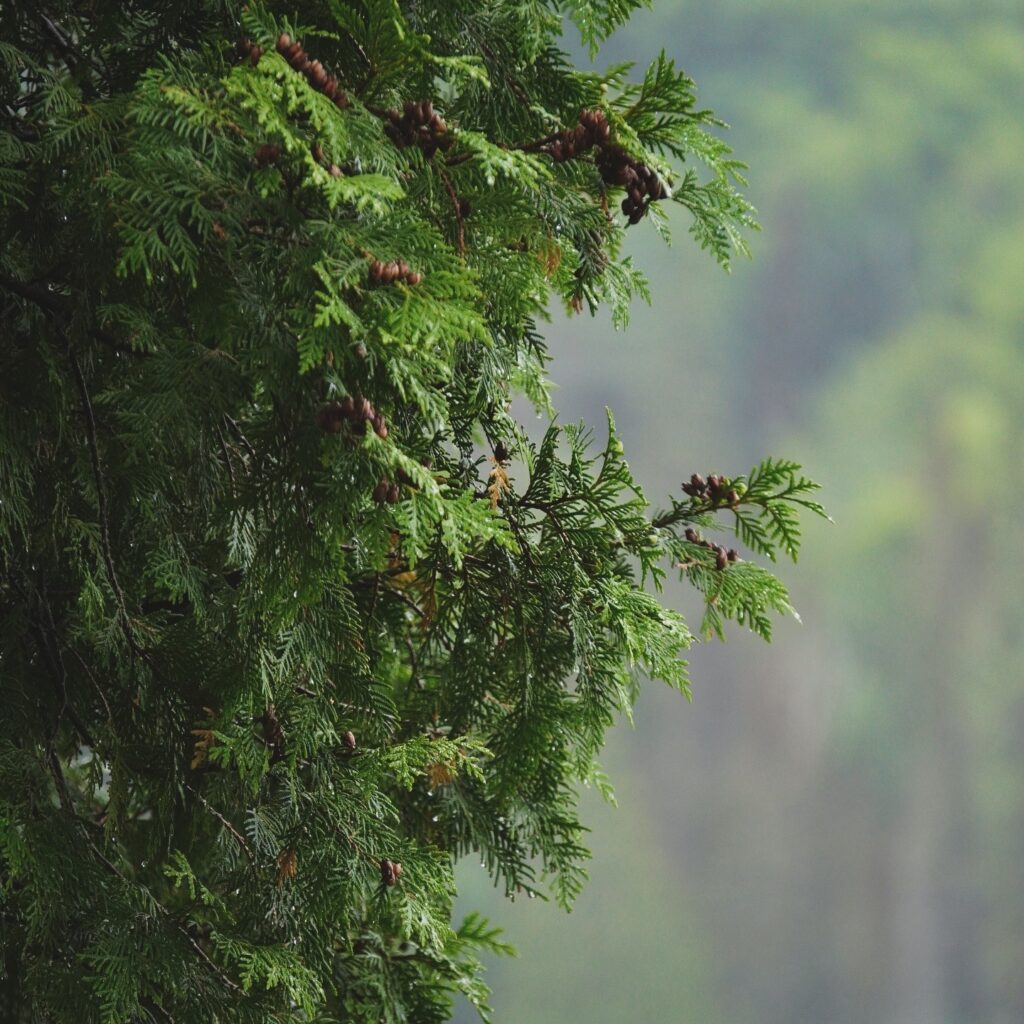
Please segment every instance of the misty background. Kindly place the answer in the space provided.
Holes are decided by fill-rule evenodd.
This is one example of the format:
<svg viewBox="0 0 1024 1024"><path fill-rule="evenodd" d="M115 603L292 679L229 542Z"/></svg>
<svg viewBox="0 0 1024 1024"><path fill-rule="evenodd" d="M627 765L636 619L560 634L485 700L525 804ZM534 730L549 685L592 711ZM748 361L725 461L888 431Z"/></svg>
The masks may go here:
<svg viewBox="0 0 1024 1024"><path fill-rule="evenodd" d="M780 621L771 647L734 628L725 646L712 641L692 651L693 703L649 683L636 710L636 730L616 729L603 760L619 794L618 810L587 794L585 820L593 828L591 880L571 916L539 900L508 903L473 862L460 865L460 906L490 913L522 954L489 969L497 1021L506 1024L647 1021L711 1024L1013 1024L1024 1021L1024 462L1024 4L1007 0L720 0L715 3L662 1L609 41L597 64L630 58L643 66L663 46L697 80L700 101L732 125L727 141L750 166L750 190L764 231L752 238L755 256L726 275L688 239L686 217L674 213L675 247L666 249L646 223L632 233L634 253L651 278L654 306L637 308L628 331L616 333L605 318L557 316L549 331L560 418L602 426L605 404L616 414L631 466L655 506L693 472L741 473L767 454L796 458L818 482L836 525L808 521L801 565L780 567L804 622ZM699 606L676 584L666 598L699 625Z"/></svg>

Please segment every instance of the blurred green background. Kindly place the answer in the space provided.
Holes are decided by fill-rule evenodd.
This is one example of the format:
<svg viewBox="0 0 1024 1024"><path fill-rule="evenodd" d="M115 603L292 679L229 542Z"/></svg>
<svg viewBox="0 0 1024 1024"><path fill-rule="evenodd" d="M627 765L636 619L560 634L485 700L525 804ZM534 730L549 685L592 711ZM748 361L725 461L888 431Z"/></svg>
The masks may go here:
<svg viewBox="0 0 1024 1024"><path fill-rule="evenodd" d="M461 904L493 914L522 955L490 968L497 1022L513 1023L658 1021L739 1024L1019 1024L1024 1018L1024 468L1024 4L994 0L664 0L613 39L598 60L650 60L663 45L696 78L702 101L733 125L728 140L747 163L763 232L753 239L755 258L725 275L687 241L685 219L677 217L675 248L662 248L649 226L635 230L634 250L653 281L654 304L617 335L605 320L557 318L550 331L561 418L601 425L606 403L615 410L632 466L655 504L693 471L743 472L764 454L794 456L821 484L836 525L809 524L801 566L783 569L804 621L780 623L771 648L739 632L693 651L694 704L649 685L640 701L635 730L618 729L604 761L619 791L619 810L588 799L593 878L571 916L538 901L506 903L474 863L460 866ZM668 598L700 622L693 600L677 586Z"/></svg>

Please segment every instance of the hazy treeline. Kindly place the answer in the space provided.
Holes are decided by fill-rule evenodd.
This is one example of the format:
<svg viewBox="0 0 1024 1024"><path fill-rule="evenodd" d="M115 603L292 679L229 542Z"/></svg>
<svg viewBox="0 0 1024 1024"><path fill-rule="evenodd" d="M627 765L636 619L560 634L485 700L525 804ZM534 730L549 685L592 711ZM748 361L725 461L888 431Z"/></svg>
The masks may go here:
<svg viewBox="0 0 1024 1024"><path fill-rule="evenodd" d="M916 3L721 0L720 4L664 3L611 45L601 59L647 58L663 44L695 76L703 100L733 125L728 139L751 166L751 192L765 231L754 239L755 260L727 277L683 244L664 252L647 236L638 255L652 277L655 307L639 311L625 336L584 317L551 329L564 414L599 423L603 404L614 407L634 470L653 494L699 470L743 471L765 451L794 453L822 483L836 526L814 526L793 585L805 625L782 624L773 648L742 637L694 652L695 704L652 691L641 700L637 731L617 738L607 762L623 803L617 812L593 807L594 879L571 918L533 903L506 916L526 962L491 970L499 1021L654 1020L757 1024L974 1024L1024 1020L1024 708L1021 579L1024 575L1024 178L1024 17L1019 4L944 0ZM469 866L463 873L467 908L492 898Z"/></svg>

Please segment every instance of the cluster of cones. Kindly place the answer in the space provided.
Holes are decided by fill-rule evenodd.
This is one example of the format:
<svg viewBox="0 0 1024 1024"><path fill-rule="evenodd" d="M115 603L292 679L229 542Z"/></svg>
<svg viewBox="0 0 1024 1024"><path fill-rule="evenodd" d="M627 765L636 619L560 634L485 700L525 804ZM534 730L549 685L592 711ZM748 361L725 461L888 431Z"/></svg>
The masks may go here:
<svg viewBox="0 0 1024 1024"><path fill-rule="evenodd" d="M547 151L554 161L561 162L572 159L588 151L594 146L606 146L610 137L610 127L603 112L599 110L583 110L579 116L579 121L575 128L559 133L547 147Z"/></svg>
<svg viewBox="0 0 1024 1024"><path fill-rule="evenodd" d="M603 180L608 184L624 186L628 192L622 203L622 212L627 216L630 226L638 223L647 212L651 203L668 197L670 193L667 186L652 168L636 160L618 146L606 146L597 154L596 163Z"/></svg>
<svg viewBox="0 0 1024 1024"><path fill-rule="evenodd" d="M400 499L400 488L397 482L389 482L386 478L382 478L375 487L372 496L374 501L378 504L396 504Z"/></svg>
<svg viewBox="0 0 1024 1024"><path fill-rule="evenodd" d="M380 870L382 882L389 887L393 887L401 877L402 873L402 865L398 862L385 858L380 861Z"/></svg>
<svg viewBox="0 0 1024 1024"><path fill-rule="evenodd" d="M706 481L699 473L693 473L689 482L682 483L682 491L692 497L703 500L713 506L727 505L735 507L739 502L741 496L726 480L715 474L710 474Z"/></svg>
<svg viewBox="0 0 1024 1024"><path fill-rule="evenodd" d="M398 281L402 281L411 286L419 285L423 279L423 274L412 270L404 260L384 262L375 260L370 263L369 272L370 283L376 285L388 285Z"/></svg>
<svg viewBox="0 0 1024 1024"><path fill-rule="evenodd" d="M319 60L310 59L298 41L293 41L287 33L283 33L277 38L276 49L292 68L305 76L312 87L326 96L340 109L346 109L350 104L347 94L340 86L336 77L327 72Z"/></svg>
<svg viewBox="0 0 1024 1024"><path fill-rule="evenodd" d="M388 428L383 414L376 410L367 398L347 396L341 400L331 400L322 405L317 415L318 426L326 433L336 434L341 432L346 422L355 434L364 434L368 423L382 440L388 436Z"/></svg>
<svg viewBox="0 0 1024 1024"><path fill-rule="evenodd" d="M241 56L248 58L254 67L258 64L263 54L263 48L254 43L247 37L242 36L238 43L238 50Z"/></svg>
<svg viewBox="0 0 1024 1024"><path fill-rule="evenodd" d="M386 111L387 123L384 130L393 143L400 148L416 145L421 148L426 158L430 159L440 149L446 149L452 144L452 139L447 133L447 127L442 117L434 111L432 104L429 100L418 101L406 100L402 110L394 109Z"/></svg>
<svg viewBox="0 0 1024 1024"><path fill-rule="evenodd" d="M378 504L395 504L401 499L401 485L415 488L415 484L411 477L400 468L397 471L397 481L393 482L383 477L375 487L372 496L374 501ZM429 460L425 460L425 464L429 465Z"/></svg>
<svg viewBox="0 0 1024 1024"><path fill-rule="evenodd" d="M688 541L716 553L716 569L724 570L730 562L736 562L739 558L737 549L727 549L722 545L712 543L702 538L697 530L689 527L685 532L685 536Z"/></svg>
<svg viewBox="0 0 1024 1024"><path fill-rule="evenodd" d="M622 210L631 225L639 222L647 212L651 203L668 197L670 193L666 184L653 169L630 156L624 149L610 142L610 128L605 114L599 110L582 110L576 128L559 133L544 147L556 163L573 159L597 147L595 163L605 185L626 187L627 194L622 203Z"/></svg>

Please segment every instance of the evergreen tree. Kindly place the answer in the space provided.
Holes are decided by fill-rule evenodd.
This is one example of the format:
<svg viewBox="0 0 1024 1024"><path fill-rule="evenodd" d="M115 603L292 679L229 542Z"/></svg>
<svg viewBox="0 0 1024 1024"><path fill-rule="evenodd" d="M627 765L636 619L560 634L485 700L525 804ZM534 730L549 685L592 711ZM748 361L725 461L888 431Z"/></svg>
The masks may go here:
<svg viewBox="0 0 1024 1024"><path fill-rule="evenodd" d="M5 712L0 730L0 871L5 1020L71 1022L445 1021L459 992L488 1014L478 954L505 950L497 930L475 915L452 925L453 861L472 852L508 893L573 901L586 876L577 787L610 788L596 760L607 728L632 705L642 675L686 691L687 624L655 596L666 571L679 572L706 597L705 633L732 619L768 637L771 613L791 610L784 588L768 571L702 534L731 528L753 556L797 555L799 507L821 512L796 464L768 460L745 476L692 476L664 511L653 512L630 474L610 416L603 446L582 427L554 423L540 322L555 301L577 312L607 306L620 324L645 281L621 251L625 229L651 223L664 234L667 201L687 207L695 239L725 265L753 223L738 165L695 100L693 84L665 55L637 79L627 65L599 74L575 69L563 49L563 23L573 21L591 51L638 6L634 0L477 0L111 3L0 4L0 284L5 372L0 382L0 661ZM521 395L552 422L539 443L531 442L510 409Z"/></svg>

